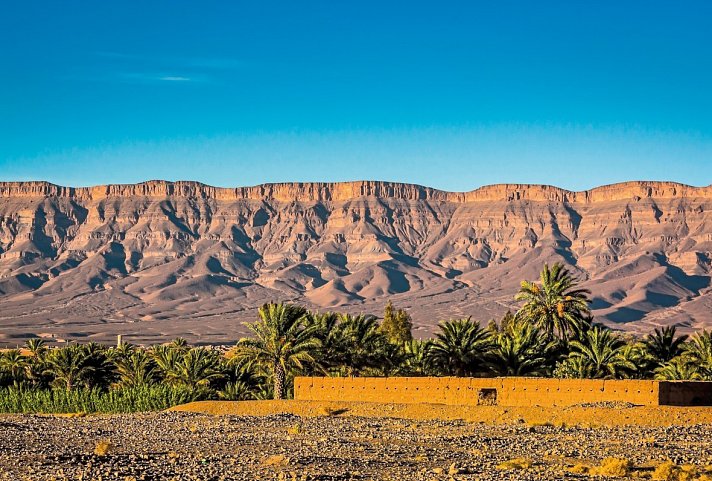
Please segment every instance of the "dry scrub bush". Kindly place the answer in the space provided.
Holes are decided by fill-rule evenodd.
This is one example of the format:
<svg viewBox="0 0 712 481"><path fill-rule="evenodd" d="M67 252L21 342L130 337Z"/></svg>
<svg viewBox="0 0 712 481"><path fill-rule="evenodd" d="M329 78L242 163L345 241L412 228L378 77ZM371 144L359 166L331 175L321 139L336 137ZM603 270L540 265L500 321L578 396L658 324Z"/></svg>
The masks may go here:
<svg viewBox="0 0 712 481"><path fill-rule="evenodd" d="M567 469L567 471L573 474L588 474L591 468L588 466L584 464L577 464Z"/></svg>
<svg viewBox="0 0 712 481"><path fill-rule="evenodd" d="M631 467L631 463L629 460L620 458L609 457L604 459L599 466L594 467L590 469L589 474L601 476L620 477L624 477L629 474Z"/></svg>
<svg viewBox="0 0 712 481"><path fill-rule="evenodd" d="M680 466L668 461L657 466L652 475L652 479L658 481L692 481L700 478L696 478L697 474L697 468L692 465L686 465Z"/></svg>
<svg viewBox="0 0 712 481"><path fill-rule="evenodd" d="M498 470L515 470L529 469L533 463L531 459L527 458L516 458L500 463L497 467Z"/></svg>
<svg viewBox="0 0 712 481"><path fill-rule="evenodd" d="M303 428L302 423L298 422L297 422L288 428L288 433L291 435L297 435L301 433Z"/></svg>
<svg viewBox="0 0 712 481"><path fill-rule="evenodd" d="M113 446L110 441L106 440L98 442L93 453L98 456L105 456L109 454L113 450Z"/></svg>

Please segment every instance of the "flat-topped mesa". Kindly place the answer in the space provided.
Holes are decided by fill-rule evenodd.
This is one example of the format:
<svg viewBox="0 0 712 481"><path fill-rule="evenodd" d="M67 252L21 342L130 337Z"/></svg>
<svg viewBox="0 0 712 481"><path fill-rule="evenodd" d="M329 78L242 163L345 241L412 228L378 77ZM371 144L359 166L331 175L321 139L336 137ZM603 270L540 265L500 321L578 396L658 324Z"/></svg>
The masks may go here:
<svg viewBox="0 0 712 481"><path fill-rule="evenodd" d="M64 197L82 200L97 200L109 197L181 197L223 200L260 200L269 199L282 202L293 202L344 201L366 196L412 200L427 200L459 203L472 202L508 202L522 200L542 202L592 203L630 199L651 198L712 198L712 186L697 187L671 182L657 182L633 181L597 187L590 190L577 192L547 185L513 184L499 184L484 186L468 192L449 192L413 184L380 181L275 183L247 187L227 188L215 187L192 181L182 181L172 182L156 180L133 184L113 184L88 187L65 187L42 181L12 182L0 182L0 197Z"/></svg>

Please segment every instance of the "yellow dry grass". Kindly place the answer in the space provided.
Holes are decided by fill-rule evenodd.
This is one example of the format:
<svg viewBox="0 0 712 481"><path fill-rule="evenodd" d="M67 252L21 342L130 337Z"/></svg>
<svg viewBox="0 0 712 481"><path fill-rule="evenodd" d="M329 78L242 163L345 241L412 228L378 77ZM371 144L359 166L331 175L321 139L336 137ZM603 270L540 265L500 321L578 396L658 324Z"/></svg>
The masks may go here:
<svg viewBox="0 0 712 481"><path fill-rule="evenodd" d="M629 460L621 458L610 457L604 459L599 466L591 467L588 473L595 476L624 477L628 475L633 464Z"/></svg>
<svg viewBox="0 0 712 481"><path fill-rule="evenodd" d="M93 453L98 456L105 456L111 453L113 446L109 440L103 440L98 442Z"/></svg>
<svg viewBox="0 0 712 481"><path fill-rule="evenodd" d="M656 481L704 481L704 477L708 476L704 474L698 477L699 469L693 465L678 465L670 461L668 461L657 466L652 475L652 479Z"/></svg>

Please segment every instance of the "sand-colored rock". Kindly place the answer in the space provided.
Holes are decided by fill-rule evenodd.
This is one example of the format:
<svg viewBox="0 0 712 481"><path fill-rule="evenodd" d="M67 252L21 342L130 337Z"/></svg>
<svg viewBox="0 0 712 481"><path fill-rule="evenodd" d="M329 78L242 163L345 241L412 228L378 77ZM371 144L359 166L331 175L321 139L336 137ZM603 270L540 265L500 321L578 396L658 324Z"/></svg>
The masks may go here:
<svg viewBox="0 0 712 481"><path fill-rule="evenodd" d="M42 182L0 182L0 321L3 326L1 343L10 344L39 333L57 338L108 340L121 332L128 340L148 342L179 334L194 341L227 342L244 332L240 322L254 318L254 307L268 300L298 301L315 308L379 313L388 298L413 312L416 327L425 335L442 319L471 315L485 321L517 306L512 299L520 280L535 278L544 262L564 261L594 293L594 312L604 321L628 330L643 331L659 325L679 323L686 331L712 325L712 298L709 294L712 253L712 187L694 187L668 182L627 182L576 193L548 185L491 185L468 192L447 192L410 184L375 182L265 184L253 187L217 188L194 182L149 181L144 183L73 188Z"/></svg>

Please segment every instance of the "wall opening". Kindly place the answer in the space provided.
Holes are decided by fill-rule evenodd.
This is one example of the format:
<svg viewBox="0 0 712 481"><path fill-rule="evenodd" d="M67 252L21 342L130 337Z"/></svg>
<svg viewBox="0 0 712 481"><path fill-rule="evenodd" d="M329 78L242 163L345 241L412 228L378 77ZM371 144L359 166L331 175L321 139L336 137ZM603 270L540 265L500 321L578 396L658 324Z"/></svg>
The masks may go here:
<svg viewBox="0 0 712 481"><path fill-rule="evenodd" d="M477 405L492 406L497 405L497 389L491 388L484 388L478 390L478 394Z"/></svg>

